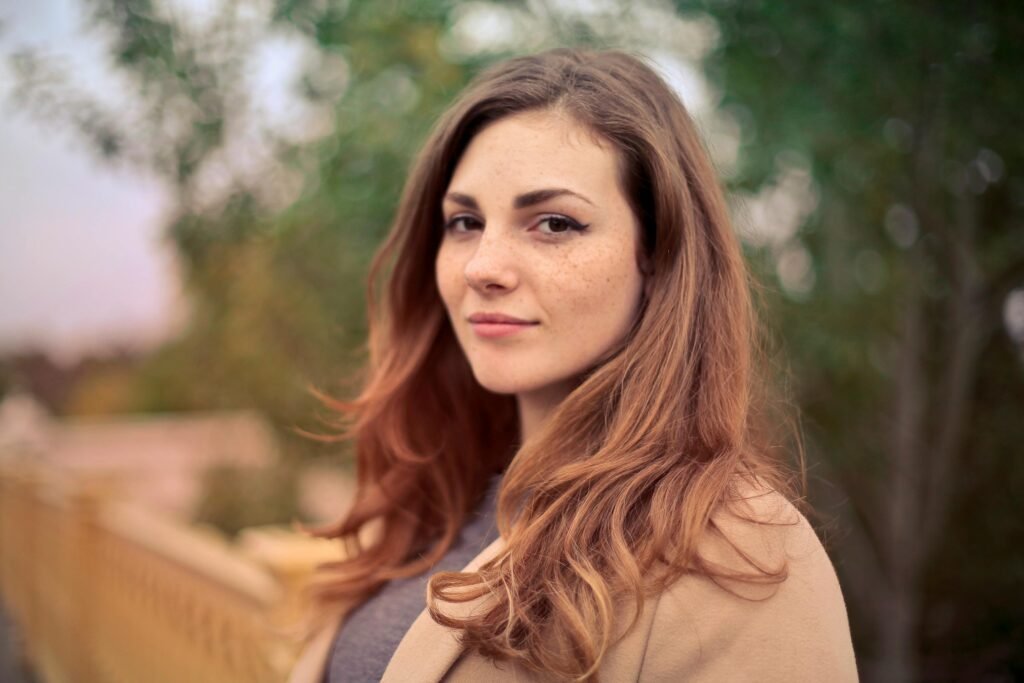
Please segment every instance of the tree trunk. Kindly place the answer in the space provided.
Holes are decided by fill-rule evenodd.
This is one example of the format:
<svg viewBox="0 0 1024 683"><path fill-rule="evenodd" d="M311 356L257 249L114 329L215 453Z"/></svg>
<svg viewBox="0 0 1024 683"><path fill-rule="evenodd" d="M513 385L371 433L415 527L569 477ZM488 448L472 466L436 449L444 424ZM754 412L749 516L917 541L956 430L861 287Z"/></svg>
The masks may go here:
<svg viewBox="0 0 1024 683"><path fill-rule="evenodd" d="M887 593L887 599L880 613L880 645L879 658L873 672L863 671L865 679L881 683L908 683L915 680L918 668L916 635L919 621L920 607L916 582L894 586Z"/></svg>

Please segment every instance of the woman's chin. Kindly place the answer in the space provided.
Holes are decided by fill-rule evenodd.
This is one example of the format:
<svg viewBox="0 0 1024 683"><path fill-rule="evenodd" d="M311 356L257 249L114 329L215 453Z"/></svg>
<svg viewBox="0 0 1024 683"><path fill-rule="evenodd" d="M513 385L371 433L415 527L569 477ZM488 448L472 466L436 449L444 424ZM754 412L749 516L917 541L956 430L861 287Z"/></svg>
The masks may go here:
<svg viewBox="0 0 1024 683"><path fill-rule="evenodd" d="M514 395L529 392L535 388L535 384L524 380L524 378L505 375L492 372L474 372L474 376L479 384L487 391L495 394L504 395Z"/></svg>

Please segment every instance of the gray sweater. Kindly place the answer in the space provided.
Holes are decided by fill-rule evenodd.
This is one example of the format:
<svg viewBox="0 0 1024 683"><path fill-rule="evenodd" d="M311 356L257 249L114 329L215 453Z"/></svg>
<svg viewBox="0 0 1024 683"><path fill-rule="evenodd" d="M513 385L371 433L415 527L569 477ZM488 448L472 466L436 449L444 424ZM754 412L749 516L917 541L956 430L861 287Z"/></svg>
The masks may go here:
<svg viewBox="0 0 1024 683"><path fill-rule="evenodd" d="M497 492L501 479L495 476L475 514L470 517L453 546L431 570L419 576L391 581L376 594L349 615L334 642L324 683L375 683L379 681L404 634L426 606L426 583L435 572L460 570L498 537L495 519Z"/></svg>

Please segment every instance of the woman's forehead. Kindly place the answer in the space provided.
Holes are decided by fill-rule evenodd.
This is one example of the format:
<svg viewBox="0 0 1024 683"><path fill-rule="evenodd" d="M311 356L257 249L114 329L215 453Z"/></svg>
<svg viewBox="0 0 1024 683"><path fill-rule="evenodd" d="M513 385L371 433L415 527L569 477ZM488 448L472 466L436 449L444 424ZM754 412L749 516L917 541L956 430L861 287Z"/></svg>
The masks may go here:
<svg viewBox="0 0 1024 683"><path fill-rule="evenodd" d="M456 165L447 191L470 196L485 194L494 198L509 198L544 188L565 188L594 200L618 192L619 161L617 152L611 144L601 139L590 129L563 112L546 110L528 112L503 118L489 125L474 136Z"/></svg>

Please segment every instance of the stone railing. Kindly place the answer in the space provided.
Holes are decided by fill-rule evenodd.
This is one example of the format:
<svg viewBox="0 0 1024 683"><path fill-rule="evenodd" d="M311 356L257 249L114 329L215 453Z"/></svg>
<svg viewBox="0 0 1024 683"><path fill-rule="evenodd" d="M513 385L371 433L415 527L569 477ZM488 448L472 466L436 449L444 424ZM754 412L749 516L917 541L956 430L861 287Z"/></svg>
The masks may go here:
<svg viewBox="0 0 1024 683"><path fill-rule="evenodd" d="M300 645L300 619L307 607L302 587L316 563L341 556L339 548L277 529L255 529L244 532L237 543L230 543L219 534L162 517L104 495L102 483L68 479L55 472L5 467L0 468L0 599L22 642L22 655L41 681L48 683L182 683L255 683L283 681Z"/></svg>

